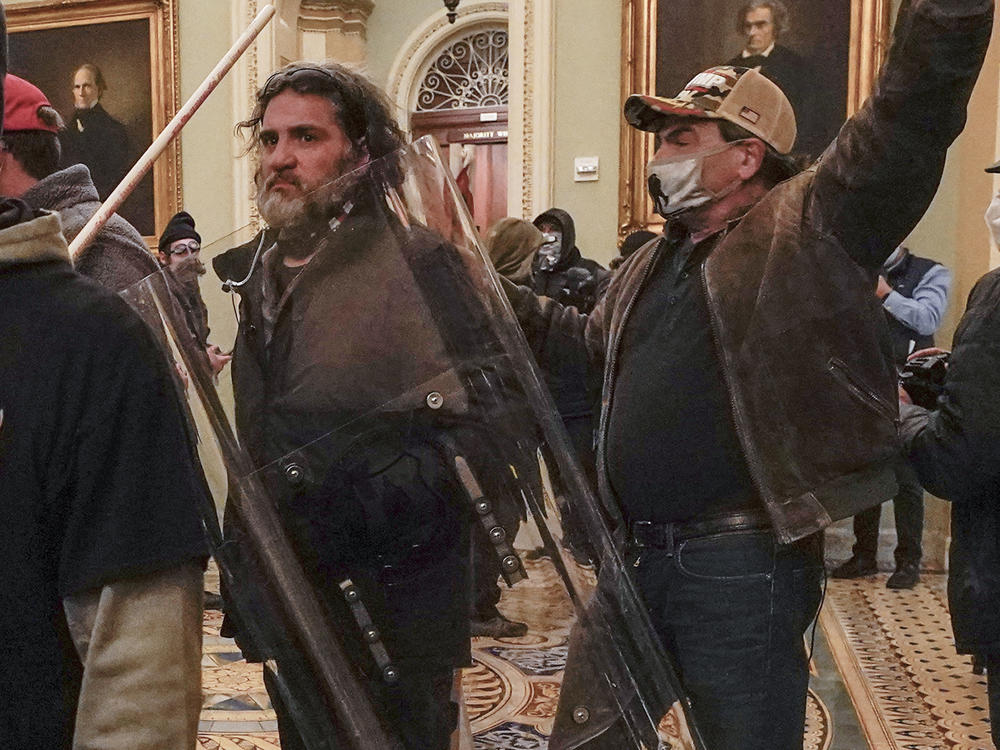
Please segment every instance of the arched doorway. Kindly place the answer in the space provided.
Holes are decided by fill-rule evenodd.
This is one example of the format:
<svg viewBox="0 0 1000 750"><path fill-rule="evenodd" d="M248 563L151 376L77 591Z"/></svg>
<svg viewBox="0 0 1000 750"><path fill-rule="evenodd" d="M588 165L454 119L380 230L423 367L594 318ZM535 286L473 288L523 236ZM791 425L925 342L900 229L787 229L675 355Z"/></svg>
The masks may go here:
<svg viewBox="0 0 1000 750"><path fill-rule="evenodd" d="M429 134L435 137L445 152L481 233L497 220L507 215L508 99L508 33L505 25L493 24L468 31L449 41L427 61L415 97L415 107L410 116L410 128L414 138Z"/></svg>

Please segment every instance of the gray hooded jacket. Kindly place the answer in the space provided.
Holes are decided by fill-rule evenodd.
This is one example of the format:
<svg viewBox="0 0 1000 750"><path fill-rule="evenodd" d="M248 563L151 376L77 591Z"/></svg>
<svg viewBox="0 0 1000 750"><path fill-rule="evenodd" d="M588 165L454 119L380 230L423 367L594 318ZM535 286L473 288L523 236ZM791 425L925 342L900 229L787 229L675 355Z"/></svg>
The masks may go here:
<svg viewBox="0 0 1000 750"><path fill-rule="evenodd" d="M108 288L119 292L158 271L158 266L138 231L118 214L114 214L94 240L75 261L76 270ZM58 212L67 243L72 242L101 205L97 190L85 165L77 164L43 178L22 196L22 200L33 208Z"/></svg>

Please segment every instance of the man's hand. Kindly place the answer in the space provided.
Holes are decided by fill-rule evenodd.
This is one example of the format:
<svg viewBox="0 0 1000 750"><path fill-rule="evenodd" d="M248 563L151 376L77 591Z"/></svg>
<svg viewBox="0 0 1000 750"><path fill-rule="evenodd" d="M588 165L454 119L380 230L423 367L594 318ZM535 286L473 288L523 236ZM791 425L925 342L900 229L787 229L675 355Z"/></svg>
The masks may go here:
<svg viewBox="0 0 1000 750"><path fill-rule="evenodd" d="M208 357L212 371L213 376L218 376L232 358L232 354L226 354L216 345L210 344L206 346L206 353Z"/></svg>
<svg viewBox="0 0 1000 750"><path fill-rule="evenodd" d="M186 391L190 385L190 379L187 370L181 362L175 360L174 366L183 386L183 389Z"/></svg>
<svg viewBox="0 0 1000 750"><path fill-rule="evenodd" d="M888 283L884 276L879 275L877 285L875 292L876 296L881 300L884 300L889 293L893 291L891 286Z"/></svg>
<svg viewBox="0 0 1000 750"><path fill-rule="evenodd" d="M906 404L912 404L912 400L906 390L900 385L898 388L898 400L901 405Z"/></svg>

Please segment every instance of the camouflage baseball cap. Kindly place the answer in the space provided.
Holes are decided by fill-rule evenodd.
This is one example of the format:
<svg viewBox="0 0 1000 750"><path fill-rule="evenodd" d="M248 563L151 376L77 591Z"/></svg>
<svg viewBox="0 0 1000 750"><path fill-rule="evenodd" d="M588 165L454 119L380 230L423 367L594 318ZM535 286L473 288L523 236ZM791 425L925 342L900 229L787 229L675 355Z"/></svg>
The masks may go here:
<svg viewBox="0 0 1000 750"><path fill-rule="evenodd" d="M704 71L691 80L675 98L666 98L637 94L629 95L624 108L624 116L630 125L640 130L656 132L665 116L685 116L727 120L741 126L758 137L781 154L788 154L793 146L797 132L794 113L788 99L779 87L756 70L729 66L717 66Z"/></svg>

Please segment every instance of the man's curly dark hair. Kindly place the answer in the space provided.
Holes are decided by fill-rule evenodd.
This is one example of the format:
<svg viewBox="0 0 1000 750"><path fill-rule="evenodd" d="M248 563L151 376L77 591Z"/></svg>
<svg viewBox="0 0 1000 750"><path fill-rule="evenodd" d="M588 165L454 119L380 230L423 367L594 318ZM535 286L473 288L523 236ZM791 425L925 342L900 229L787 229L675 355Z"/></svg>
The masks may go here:
<svg viewBox="0 0 1000 750"><path fill-rule="evenodd" d="M365 153L374 161L402 148L406 139L390 110L390 105L382 91L362 75L334 62L327 61L322 63L302 62L291 63L272 74L257 92L254 107L250 117L236 126L237 131L243 133L250 132L251 148L257 143L264 114L270 102L283 91L290 90L300 94L313 94L329 99L334 105L336 119L346 135L359 153Z"/></svg>

